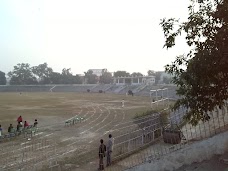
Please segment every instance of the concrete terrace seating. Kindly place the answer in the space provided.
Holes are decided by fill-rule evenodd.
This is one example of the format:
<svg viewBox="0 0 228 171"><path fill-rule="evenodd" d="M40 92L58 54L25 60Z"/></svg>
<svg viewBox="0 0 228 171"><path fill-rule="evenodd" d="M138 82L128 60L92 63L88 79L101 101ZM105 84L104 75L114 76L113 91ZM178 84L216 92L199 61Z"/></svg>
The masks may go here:
<svg viewBox="0 0 228 171"><path fill-rule="evenodd" d="M129 91L127 90L132 90L132 91L140 86L138 85L128 85L118 93L123 94L125 94Z"/></svg>
<svg viewBox="0 0 228 171"><path fill-rule="evenodd" d="M87 89L91 89L95 86L93 85L56 85L52 90L52 92L87 92Z"/></svg>
<svg viewBox="0 0 228 171"><path fill-rule="evenodd" d="M112 85L112 86L106 89L105 91L108 92L113 92L121 86L116 85Z"/></svg>
<svg viewBox="0 0 228 171"><path fill-rule="evenodd" d="M24 86L20 85L12 85L8 86L0 86L0 92L49 92L49 90L54 86L50 85L46 86L46 85L22 85Z"/></svg>
<svg viewBox="0 0 228 171"><path fill-rule="evenodd" d="M99 90L105 91L109 89L112 85L108 84L100 84L98 85L92 89L91 88L91 92L99 92Z"/></svg>

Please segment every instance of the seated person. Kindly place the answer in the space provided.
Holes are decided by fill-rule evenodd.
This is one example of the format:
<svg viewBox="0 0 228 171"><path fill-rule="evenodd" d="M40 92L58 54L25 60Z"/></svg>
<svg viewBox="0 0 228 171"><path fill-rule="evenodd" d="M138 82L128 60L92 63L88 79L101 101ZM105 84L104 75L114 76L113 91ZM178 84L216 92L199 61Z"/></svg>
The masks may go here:
<svg viewBox="0 0 228 171"><path fill-rule="evenodd" d="M35 119L34 126L35 127L37 127L38 123L37 119Z"/></svg>
<svg viewBox="0 0 228 171"><path fill-rule="evenodd" d="M22 126L21 122L19 123L18 123L17 127L17 131L20 132L22 128Z"/></svg>
<svg viewBox="0 0 228 171"><path fill-rule="evenodd" d="M13 127L11 123L10 126L8 128L8 133L11 133L13 131Z"/></svg>
<svg viewBox="0 0 228 171"><path fill-rule="evenodd" d="M27 121L25 121L24 124L24 128L28 127L29 125Z"/></svg>

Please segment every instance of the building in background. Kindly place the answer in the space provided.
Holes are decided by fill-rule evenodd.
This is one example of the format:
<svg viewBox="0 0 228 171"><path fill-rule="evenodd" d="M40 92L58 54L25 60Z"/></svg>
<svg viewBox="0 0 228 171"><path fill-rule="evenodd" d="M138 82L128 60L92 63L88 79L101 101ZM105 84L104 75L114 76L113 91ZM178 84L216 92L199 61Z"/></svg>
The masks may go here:
<svg viewBox="0 0 228 171"><path fill-rule="evenodd" d="M113 83L117 85L143 85L143 84L146 85L154 85L155 83L155 76L138 76L134 77L130 76L128 77L114 77L113 79Z"/></svg>
<svg viewBox="0 0 228 171"><path fill-rule="evenodd" d="M102 76L103 73L108 71L106 70L108 69L88 69L94 73L92 74L94 74L99 77Z"/></svg>

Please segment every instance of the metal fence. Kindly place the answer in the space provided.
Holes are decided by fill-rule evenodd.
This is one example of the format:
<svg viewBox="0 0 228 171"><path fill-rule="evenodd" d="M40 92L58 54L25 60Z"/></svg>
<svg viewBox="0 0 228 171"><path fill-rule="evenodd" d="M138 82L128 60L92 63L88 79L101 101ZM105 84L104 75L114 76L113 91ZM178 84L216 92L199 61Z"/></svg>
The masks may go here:
<svg viewBox="0 0 228 171"><path fill-rule="evenodd" d="M158 113L146 116L124 123L120 123L121 127L111 131L113 134L120 135L115 137L113 155L112 153L113 161L113 165L105 170L125 170L146 162L152 162L163 155L184 147L194 141L210 137L223 131L228 129L228 103L220 109L216 108L213 112L208 113L209 120L200 121L196 127L186 123L183 118L187 110L188 109L182 108L174 112L170 111L168 108ZM2 160L0 162L0 170L27 170L31 171L46 170L68 170L75 169L75 165L68 168L61 166L72 162L80 167L94 161L97 162L98 151L97 147L89 148L85 151L81 151L76 154L72 155L76 148L72 147L67 148L63 146L62 148L57 148L57 142L53 142L47 135L46 137L33 139L32 140L18 143L20 141L14 141L7 143L7 146L0 146L0 156ZM97 169L91 166L88 170L95 170ZM162 102L165 107L169 106Z"/></svg>
<svg viewBox="0 0 228 171"><path fill-rule="evenodd" d="M184 147L197 140L201 140L207 138L224 131L228 130L228 104L226 103L221 109L217 107L211 112L205 113L205 118L202 119L196 126L186 123L183 118L187 110L186 108L181 108L175 112L169 112L168 121L167 123L154 124L154 128L151 124L152 129L149 129L148 132L141 132L141 134L134 138L130 139L126 141L121 144L115 144L115 150L118 152L114 152L114 162L113 166L106 168L106 170L125 170L147 162L151 162L158 159L162 156Z"/></svg>

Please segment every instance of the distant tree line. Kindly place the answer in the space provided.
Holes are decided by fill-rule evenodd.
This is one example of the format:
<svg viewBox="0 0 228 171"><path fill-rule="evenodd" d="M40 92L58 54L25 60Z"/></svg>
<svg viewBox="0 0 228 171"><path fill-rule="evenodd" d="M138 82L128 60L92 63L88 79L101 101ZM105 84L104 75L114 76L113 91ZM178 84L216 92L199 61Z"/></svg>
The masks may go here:
<svg viewBox="0 0 228 171"><path fill-rule="evenodd" d="M104 84L108 84L112 83L112 75L111 73L105 70L102 70L102 74L99 78L98 76L94 74L92 70L88 70L87 72L84 72L84 77L81 76L77 74L76 75L72 74L71 69L72 68L63 68L61 73L57 72L54 72L52 68L47 65L49 64L46 63L40 64L37 66L30 66L30 64L26 63L20 63L15 66L14 66L12 71L11 71L7 74L9 78L9 84L12 85L34 85L57 84L83 84L81 83L85 82L88 84L94 84L99 83ZM116 71L113 75L115 77L127 77L131 76L135 77L139 76L143 76L143 74L139 72L133 72L131 75L129 72L125 71ZM152 70L148 70L148 76L155 76L155 80L156 84L160 80L161 74L160 72L156 72ZM0 85L6 85L6 75L4 72L0 71ZM168 78L165 78L164 82L168 83L171 80L167 81L169 79Z"/></svg>

